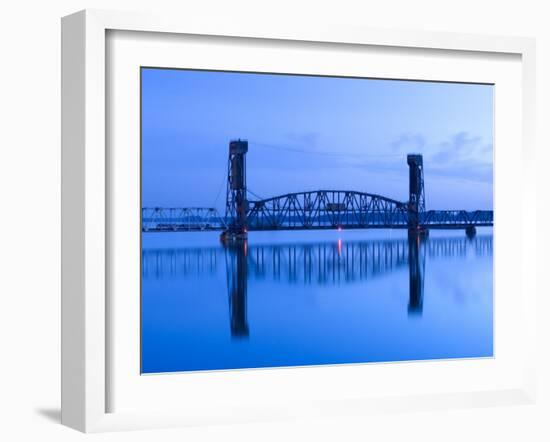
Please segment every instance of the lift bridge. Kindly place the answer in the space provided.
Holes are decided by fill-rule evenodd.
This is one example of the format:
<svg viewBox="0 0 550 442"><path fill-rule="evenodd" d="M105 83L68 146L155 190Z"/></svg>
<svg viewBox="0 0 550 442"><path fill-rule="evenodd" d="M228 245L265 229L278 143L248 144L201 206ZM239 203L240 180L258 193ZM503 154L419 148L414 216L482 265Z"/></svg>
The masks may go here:
<svg viewBox="0 0 550 442"><path fill-rule="evenodd" d="M367 229L408 229L409 233L427 234L430 229L465 229L467 236L475 236L477 226L493 226L493 210L426 210L425 203L423 157L419 154L407 154L407 163L409 167L409 199L405 202L379 195L355 190L320 190L285 194L264 199L258 199L247 190L246 173L246 157L249 143L245 140L233 140L229 144L226 203L225 212L223 216L214 208L191 207L175 208L142 208L142 228L143 232L203 231L218 230L222 232L221 237L224 242L233 242L246 239L248 231L273 230Z"/></svg>

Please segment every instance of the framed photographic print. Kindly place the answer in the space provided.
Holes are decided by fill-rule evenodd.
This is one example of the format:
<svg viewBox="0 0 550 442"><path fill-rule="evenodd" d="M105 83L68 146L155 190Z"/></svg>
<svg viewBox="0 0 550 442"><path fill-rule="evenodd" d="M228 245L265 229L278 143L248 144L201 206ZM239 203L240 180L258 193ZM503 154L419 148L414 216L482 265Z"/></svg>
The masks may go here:
<svg viewBox="0 0 550 442"><path fill-rule="evenodd" d="M493 85L341 77L174 69L141 67L142 216L141 372L147 374L186 371L453 358L493 357ZM424 290L429 294L428 309L424 312ZM241 130L248 139L230 138Z"/></svg>
<svg viewBox="0 0 550 442"><path fill-rule="evenodd" d="M534 217L534 205L526 204L533 188L534 41L528 39L339 28L283 28L256 24L205 22L101 11L84 11L63 19L63 368L62 421L83 431L231 422L411 409L531 402L534 392L533 342L536 290L526 251L535 248L534 235L525 221ZM521 175L522 188L509 178Z"/></svg>

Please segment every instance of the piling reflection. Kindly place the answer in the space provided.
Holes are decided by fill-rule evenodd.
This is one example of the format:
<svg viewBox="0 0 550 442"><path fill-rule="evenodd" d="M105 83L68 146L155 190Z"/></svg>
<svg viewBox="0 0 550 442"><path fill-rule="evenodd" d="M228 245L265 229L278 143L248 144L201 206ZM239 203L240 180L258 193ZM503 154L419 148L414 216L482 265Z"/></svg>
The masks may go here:
<svg viewBox="0 0 550 442"><path fill-rule="evenodd" d="M331 285L350 284L380 277L408 267L409 281L409 299L407 309L409 316L421 316L423 311L426 259L464 257L469 254L480 256L492 255L492 235L472 237L428 238L412 235L406 239L359 241L345 241L293 244L262 244L252 245L246 242L225 247L166 249L144 249L142 266L143 278L166 279L190 276L226 273L231 335L235 338L245 338L249 336L249 328L247 316L247 292L249 280L267 280L283 284L300 285Z"/></svg>

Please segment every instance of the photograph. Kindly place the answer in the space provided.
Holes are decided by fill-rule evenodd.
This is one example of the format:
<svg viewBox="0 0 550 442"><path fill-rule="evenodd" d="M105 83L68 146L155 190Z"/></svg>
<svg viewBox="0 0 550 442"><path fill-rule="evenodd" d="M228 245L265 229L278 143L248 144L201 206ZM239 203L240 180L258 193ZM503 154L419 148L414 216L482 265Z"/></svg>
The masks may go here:
<svg viewBox="0 0 550 442"><path fill-rule="evenodd" d="M494 84L314 75L300 73L246 72L140 67L141 127L141 295L141 375L199 371L403 362L494 357L493 228Z"/></svg>

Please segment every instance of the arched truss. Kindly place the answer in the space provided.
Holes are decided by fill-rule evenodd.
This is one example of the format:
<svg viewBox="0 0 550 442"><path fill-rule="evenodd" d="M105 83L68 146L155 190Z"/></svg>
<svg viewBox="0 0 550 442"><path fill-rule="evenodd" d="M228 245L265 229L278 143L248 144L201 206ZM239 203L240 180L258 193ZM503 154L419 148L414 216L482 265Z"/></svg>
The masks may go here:
<svg viewBox="0 0 550 442"><path fill-rule="evenodd" d="M307 192L292 193L257 201L250 201L247 216L247 222L250 230L274 230L281 229L285 230L351 228L383 228L407 226L407 204L375 194L352 191L320 190Z"/></svg>
<svg viewBox="0 0 550 442"><path fill-rule="evenodd" d="M191 231L214 230L219 230L225 227L225 220L220 215L218 211L214 208L191 207L185 208L163 208L158 207L154 208L142 208L142 227L143 231Z"/></svg>

